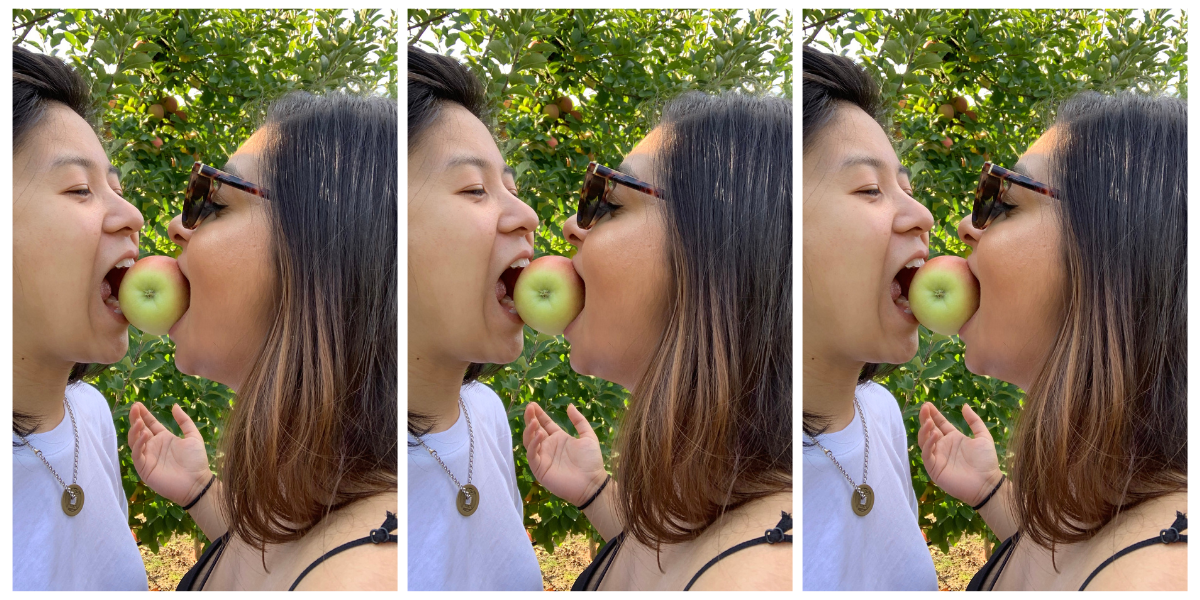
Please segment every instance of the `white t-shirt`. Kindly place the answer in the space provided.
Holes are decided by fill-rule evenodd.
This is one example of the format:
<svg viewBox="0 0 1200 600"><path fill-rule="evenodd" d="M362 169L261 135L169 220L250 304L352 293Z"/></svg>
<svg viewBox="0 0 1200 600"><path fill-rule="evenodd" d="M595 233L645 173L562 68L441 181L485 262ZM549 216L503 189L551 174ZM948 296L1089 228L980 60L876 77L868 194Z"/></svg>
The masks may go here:
<svg viewBox="0 0 1200 600"><path fill-rule="evenodd" d="M115 426L107 402L96 389L84 382L67 387L66 393L75 415L79 437L78 485L84 490L84 506L77 516L67 516L61 508L63 488L43 462L27 446L13 447L13 590L69 590L86 591L109 590L146 591L148 587L145 567L128 523L128 505L121 481ZM70 417L65 411L62 421L52 430L28 436L29 442L40 451L62 479L70 486L74 460L74 433Z"/></svg>
<svg viewBox="0 0 1200 600"><path fill-rule="evenodd" d="M408 447L408 585L410 590L463 590L486 591L509 590L543 590L540 568L523 524L523 506L516 480L513 441L504 404L493 390L482 384L474 383L462 387L460 392L468 411L474 436L474 462L472 484L479 489L479 507L470 517L464 517L458 512L456 502L458 489L444 470L422 445ZM467 481L470 445L467 422L460 410L459 418L449 430L425 435L422 441L434 450L458 480L465 485Z"/></svg>
<svg viewBox="0 0 1200 600"><path fill-rule="evenodd" d="M856 388L856 395L862 407L871 441L867 482L874 492L874 507L866 516L858 517L851 509L851 484L824 452L816 446L804 446L803 563L803 589L807 591L830 590L938 590L938 582L932 559L918 524L918 505L911 481L907 439L898 403L882 385L872 382ZM856 483L861 483L864 448L863 427L856 410L853 421L843 430L818 436L817 440L828 449Z"/></svg>

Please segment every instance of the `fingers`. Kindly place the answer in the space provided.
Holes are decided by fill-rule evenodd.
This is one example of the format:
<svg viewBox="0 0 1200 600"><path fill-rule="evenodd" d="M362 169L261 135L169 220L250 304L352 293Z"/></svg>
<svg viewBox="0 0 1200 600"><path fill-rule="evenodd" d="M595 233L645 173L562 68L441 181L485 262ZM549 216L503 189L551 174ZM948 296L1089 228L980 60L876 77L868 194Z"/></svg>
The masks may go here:
<svg viewBox="0 0 1200 600"><path fill-rule="evenodd" d="M930 407L930 418L942 435L947 436L957 433L961 433L932 403L928 403Z"/></svg>
<svg viewBox="0 0 1200 600"><path fill-rule="evenodd" d="M963 409L963 414L976 439L987 439L991 442L992 438L986 424L973 410L968 404L964 404Z"/></svg>
<svg viewBox="0 0 1200 600"><path fill-rule="evenodd" d="M534 404L535 410L535 414L541 426L545 430L547 434L552 435L561 431L561 429L540 406Z"/></svg>
<svg viewBox="0 0 1200 600"><path fill-rule="evenodd" d="M593 439L598 439L594 431L587 420L575 406L574 404L569 404L567 410L567 414L577 432L581 438L589 437Z"/></svg>
<svg viewBox="0 0 1200 600"><path fill-rule="evenodd" d="M528 450L530 448L533 437L533 434L536 430L537 424L537 420L533 413L534 409L535 403L530 403L526 408L524 412L525 428L522 434L522 439L524 447Z"/></svg>
<svg viewBox="0 0 1200 600"><path fill-rule="evenodd" d="M184 439L196 439L202 442L204 441L197 427L191 418L178 404L174 404L172 408L172 413L183 434Z"/></svg>
<svg viewBox="0 0 1200 600"><path fill-rule="evenodd" d="M158 435L159 433L167 430L141 402L135 402L134 406L131 410L131 415L136 409L138 412L137 418L141 420L147 428L151 435Z"/></svg>

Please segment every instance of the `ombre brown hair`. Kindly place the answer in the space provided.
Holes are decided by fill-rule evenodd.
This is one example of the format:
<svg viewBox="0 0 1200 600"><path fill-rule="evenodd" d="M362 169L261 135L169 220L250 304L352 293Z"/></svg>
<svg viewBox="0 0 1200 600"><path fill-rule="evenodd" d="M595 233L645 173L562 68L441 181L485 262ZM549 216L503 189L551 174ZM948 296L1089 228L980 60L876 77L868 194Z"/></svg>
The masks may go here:
<svg viewBox="0 0 1200 600"><path fill-rule="evenodd" d="M733 93L710 95L693 92L665 105L659 126L663 134L663 147L654 158L667 238L667 261L673 286L668 291L666 327L647 371L633 389L616 444L620 515L626 532L649 547L694 539L724 513L757 498L792 489L792 104L789 99Z"/></svg>
<svg viewBox="0 0 1200 600"><path fill-rule="evenodd" d="M263 127L268 139L260 158L262 185L271 192L266 204L272 230L278 306L262 349L238 395L222 435L220 472L224 487L222 509L231 533L257 548L299 539L327 514L360 499L397 489L398 436L397 333L397 284L398 112L396 100L331 93L320 96L294 92L273 104Z"/></svg>
<svg viewBox="0 0 1200 600"><path fill-rule="evenodd" d="M1043 547L1089 540L1120 512L1166 494L1186 490L1187 478L1187 108L1185 100L1128 93L1107 96L1092 92L1075 97L1060 106L1055 124L1062 143L1050 153L1050 179L1062 196L1056 203L1062 229L1061 260L1065 266L1064 321L1047 361L1028 391L1011 448L1010 472L1016 493L1015 516L1026 535Z"/></svg>

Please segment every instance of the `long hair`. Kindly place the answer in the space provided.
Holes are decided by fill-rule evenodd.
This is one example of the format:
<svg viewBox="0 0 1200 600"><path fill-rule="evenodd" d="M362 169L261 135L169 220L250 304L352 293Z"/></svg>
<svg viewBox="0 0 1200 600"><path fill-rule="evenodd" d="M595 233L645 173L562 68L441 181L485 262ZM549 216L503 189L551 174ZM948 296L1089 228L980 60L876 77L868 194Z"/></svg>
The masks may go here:
<svg viewBox="0 0 1200 600"><path fill-rule="evenodd" d="M466 66L449 57L426 52L415 46L408 47L408 144L410 152L421 144L429 130L440 120L442 110L446 104L457 104L482 121L487 113L486 91L482 83ZM416 438L428 433L433 425L430 416L408 410L407 417L407 431ZM463 385L493 375L502 369L503 365L471 363L464 374L462 381ZM408 446L416 446L414 442L408 442Z"/></svg>
<svg viewBox="0 0 1200 600"><path fill-rule="evenodd" d="M1048 359L1027 393L1011 449L1010 471L1017 495L1016 516L1027 536L1043 547L1088 540L1123 510L1186 487L1187 475L1187 106L1185 100L1128 93L1107 96L1090 91L1065 102L1055 118L1062 143L1050 153L1050 179L1061 195L1056 204L1062 227L1061 261L1066 270L1064 321Z"/></svg>
<svg viewBox="0 0 1200 600"><path fill-rule="evenodd" d="M803 82L802 86L803 104L802 122L803 134L803 152L807 154L829 130L829 126L835 122L838 111L848 106L860 108L874 119L878 119L881 103L879 86L863 68L844 56L826 53L810 46L804 46L802 55L803 63ZM831 421L827 415L804 411L802 424L803 432L812 439L826 431ZM895 370L896 366L871 363L865 363L860 372L856 385L882 379Z"/></svg>
<svg viewBox="0 0 1200 600"><path fill-rule="evenodd" d="M271 229L279 305L261 352L239 393L222 437L223 508L231 533L257 547L299 539L328 513L361 498L396 489L398 452L397 295L398 109L394 100L332 93L322 96L293 92L272 105L263 128L268 138L260 162Z"/></svg>
<svg viewBox="0 0 1200 600"><path fill-rule="evenodd" d="M621 516L626 532L650 547L694 539L725 512L759 498L792 488L792 108L789 99L730 93L713 96L691 92L666 104L659 126L664 135L662 149L656 157L663 196L670 278L665 329L648 370L634 387L616 444Z"/></svg>
<svg viewBox="0 0 1200 600"><path fill-rule="evenodd" d="M94 109L91 100L89 86L79 73L57 58L32 52L21 46L13 45L13 153L21 149L53 103L61 104L92 124ZM107 366L98 364L76 363L69 373L67 385L99 375ZM35 416L13 411L13 432L23 436L28 436L39 427L40 423ZM24 445L18 441L13 445Z"/></svg>

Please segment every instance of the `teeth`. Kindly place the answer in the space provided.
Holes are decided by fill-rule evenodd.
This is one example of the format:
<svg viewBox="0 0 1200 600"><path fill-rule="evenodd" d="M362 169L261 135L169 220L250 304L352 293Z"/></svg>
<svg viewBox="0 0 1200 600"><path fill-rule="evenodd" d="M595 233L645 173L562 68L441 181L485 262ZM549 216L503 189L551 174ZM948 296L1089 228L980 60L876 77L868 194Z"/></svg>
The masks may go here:
<svg viewBox="0 0 1200 600"><path fill-rule="evenodd" d="M511 264L509 268L524 268L528 266L531 262L528 258L523 258L515 261Z"/></svg>
<svg viewBox="0 0 1200 600"><path fill-rule="evenodd" d="M104 299L104 304L112 309L119 314L123 314L120 308L118 297L110 296Z"/></svg>
<svg viewBox="0 0 1200 600"><path fill-rule="evenodd" d="M131 258L127 258L118 262L113 268L131 268L135 264L135 260Z"/></svg>
<svg viewBox="0 0 1200 600"><path fill-rule="evenodd" d="M500 305L507 307L511 314L517 314L514 301L510 296L506 296L500 300Z"/></svg>
<svg viewBox="0 0 1200 600"><path fill-rule="evenodd" d="M908 299L904 297L899 297L894 303L900 306L905 309L905 312L911 313L910 307L910 303Z"/></svg>
<svg viewBox="0 0 1200 600"><path fill-rule="evenodd" d="M904 265L905 268L919 268L925 264L925 260L920 258L916 258L909 262Z"/></svg>

